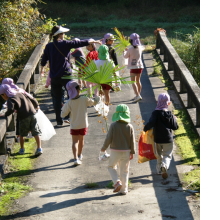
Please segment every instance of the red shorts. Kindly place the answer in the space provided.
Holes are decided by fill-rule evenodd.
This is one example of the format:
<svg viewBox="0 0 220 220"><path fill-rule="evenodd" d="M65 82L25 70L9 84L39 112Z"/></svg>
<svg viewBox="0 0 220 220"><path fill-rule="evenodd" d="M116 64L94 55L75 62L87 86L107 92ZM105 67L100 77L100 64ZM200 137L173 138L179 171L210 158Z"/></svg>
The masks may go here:
<svg viewBox="0 0 220 220"><path fill-rule="evenodd" d="M106 84L101 84L103 90L109 90L113 88L109 85L107 84Z"/></svg>
<svg viewBox="0 0 220 220"><path fill-rule="evenodd" d="M141 68L137 69L130 69L130 73L141 74L143 69Z"/></svg>
<svg viewBox="0 0 220 220"><path fill-rule="evenodd" d="M70 129L70 134L73 135L86 135L88 130L88 128L83 128L81 129Z"/></svg>

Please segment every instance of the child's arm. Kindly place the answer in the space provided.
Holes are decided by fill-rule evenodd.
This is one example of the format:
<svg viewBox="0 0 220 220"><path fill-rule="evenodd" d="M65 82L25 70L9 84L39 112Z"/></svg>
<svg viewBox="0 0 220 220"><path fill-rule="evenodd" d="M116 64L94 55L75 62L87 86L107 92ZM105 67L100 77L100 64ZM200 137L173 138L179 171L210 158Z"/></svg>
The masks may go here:
<svg viewBox="0 0 220 220"><path fill-rule="evenodd" d="M170 123L171 127L169 127L173 130L177 130L179 128L176 118L176 116L172 115L171 125Z"/></svg>
<svg viewBox="0 0 220 220"><path fill-rule="evenodd" d="M6 110L5 115L6 117L10 115L14 112L15 108L15 104L9 100L7 102L7 112Z"/></svg>
<svg viewBox="0 0 220 220"><path fill-rule="evenodd" d="M106 150L111 143L113 138L112 127L112 123L109 128L109 130L106 137L102 148L101 149L102 152L106 151Z"/></svg>
<svg viewBox="0 0 220 220"><path fill-rule="evenodd" d="M156 120L157 118L156 111L154 111L151 116L147 124L145 125L143 130L146 132L146 131L151 129L151 128L155 126Z"/></svg>
<svg viewBox="0 0 220 220"><path fill-rule="evenodd" d="M31 102L33 105L35 109L39 109L39 104L37 100L30 95L26 94L25 93L26 98L28 98Z"/></svg>
<svg viewBox="0 0 220 220"><path fill-rule="evenodd" d="M131 150L130 154L135 154L135 138L134 129L132 125L131 126L131 137L130 135L131 140L130 141L131 145L130 148L131 146Z"/></svg>
<svg viewBox="0 0 220 220"><path fill-rule="evenodd" d="M70 108L69 101L67 101L64 105L61 110L61 117L63 118L69 114L71 110Z"/></svg>
<svg viewBox="0 0 220 220"><path fill-rule="evenodd" d="M129 58L129 52L127 48L126 47L124 52L123 50L123 54L124 58Z"/></svg>
<svg viewBox="0 0 220 220"><path fill-rule="evenodd" d="M95 99L91 98L87 98L87 106L91 106L95 105L99 103L101 99L98 95L97 97L93 98Z"/></svg>

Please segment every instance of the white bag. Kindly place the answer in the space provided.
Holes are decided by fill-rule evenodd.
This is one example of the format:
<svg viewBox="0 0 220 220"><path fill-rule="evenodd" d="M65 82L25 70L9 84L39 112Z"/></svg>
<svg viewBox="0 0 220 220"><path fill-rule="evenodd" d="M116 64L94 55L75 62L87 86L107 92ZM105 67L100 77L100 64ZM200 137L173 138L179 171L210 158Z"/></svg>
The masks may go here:
<svg viewBox="0 0 220 220"><path fill-rule="evenodd" d="M100 160L98 161L107 161L109 159L110 155L111 154L109 154L105 151L106 152L102 152L100 151L98 159Z"/></svg>
<svg viewBox="0 0 220 220"><path fill-rule="evenodd" d="M96 111L97 111L99 115L103 116L107 116L109 112L109 106L105 105L104 101L103 100L99 100L101 101L96 105L94 107Z"/></svg>
<svg viewBox="0 0 220 220"><path fill-rule="evenodd" d="M47 141L45 140L49 140L52 136L56 134L56 132L52 124L44 113L39 109L38 109L37 113L35 115L37 120L37 124L38 124L42 133L40 137L41 139L42 140Z"/></svg>

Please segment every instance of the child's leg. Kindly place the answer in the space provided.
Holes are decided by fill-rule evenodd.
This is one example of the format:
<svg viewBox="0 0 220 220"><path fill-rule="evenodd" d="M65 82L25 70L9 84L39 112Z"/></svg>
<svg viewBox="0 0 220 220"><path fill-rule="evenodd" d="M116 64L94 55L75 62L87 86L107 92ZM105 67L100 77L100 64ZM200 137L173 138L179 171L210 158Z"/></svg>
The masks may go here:
<svg viewBox="0 0 220 220"><path fill-rule="evenodd" d="M138 88L136 82L136 75L134 73L130 73L131 81L135 81L135 83L132 83L132 85L134 92L136 96L140 95L138 91Z"/></svg>
<svg viewBox="0 0 220 220"><path fill-rule="evenodd" d="M162 148L161 144L157 143L155 143L156 147L157 155L157 162L156 169L158 174L162 173L161 172L162 158L163 158L162 153Z"/></svg>
<svg viewBox="0 0 220 220"><path fill-rule="evenodd" d="M109 105L110 101L110 90L103 90L104 92L105 97L105 101L106 105Z"/></svg>
<svg viewBox="0 0 220 220"><path fill-rule="evenodd" d="M122 184L122 186L120 192L125 193L129 192L128 191L128 186L129 174L130 158L130 152L128 151L126 152L122 152L122 156L119 162L120 173L120 177Z"/></svg>
<svg viewBox="0 0 220 220"><path fill-rule="evenodd" d="M84 87L87 87L86 82L84 79L82 82Z"/></svg>
<svg viewBox="0 0 220 220"><path fill-rule="evenodd" d="M37 144L37 147L38 149L41 148L41 142L40 137L41 136L38 135L34 136L34 137Z"/></svg>
<svg viewBox="0 0 220 220"><path fill-rule="evenodd" d="M162 155L163 153L162 163L162 167L166 167L164 168L169 169L170 164L172 157L173 147L173 143L164 143L166 144L162 144L163 150Z"/></svg>
<svg viewBox="0 0 220 220"><path fill-rule="evenodd" d="M78 148L78 155L80 156L82 154L82 150L84 145L84 136L83 135L79 135L79 139Z"/></svg>
<svg viewBox="0 0 220 220"><path fill-rule="evenodd" d="M119 152L111 150L109 161L108 170L109 172L114 185L119 181L121 180L118 178L117 169L117 164L120 158L121 154L120 153L122 152Z"/></svg>
<svg viewBox="0 0 220 220"><path fill-rule="evenodd" d="M141 74L136 74L136 82L138 93L140 94L142 89L142 85L140 80Z"/></svg>
<svg viewBox="0 0 220 220"><path fill-rule="evenodd" d="M20 148L23 149L24 149L24 137L22 136L20 136Z"/></svg>
<svg viewBox="0 0 220 220"><path fill-rule="evenodd" d="M79 140L80 136L79 138L80 135L72 135L72 150L74 158L75 159L79 158L78 157L78 150Z"/></svg>

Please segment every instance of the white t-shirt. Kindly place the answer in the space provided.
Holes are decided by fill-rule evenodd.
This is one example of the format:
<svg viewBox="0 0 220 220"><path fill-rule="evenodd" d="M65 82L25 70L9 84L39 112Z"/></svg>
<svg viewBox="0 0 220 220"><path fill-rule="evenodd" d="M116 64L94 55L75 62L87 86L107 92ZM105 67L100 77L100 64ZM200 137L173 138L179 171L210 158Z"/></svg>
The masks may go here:
<svg viewBox="0 0 220 220"><path fill-rule="evenodd" d="M141 57L143 49L142 46L137 46L139 47L135 48L132 46L130 46L127 51L124 51L123 56L124 54L124 58L128 58L128 64L127 68L130 69L137 69L144 68L143 63Z"/></svg>

